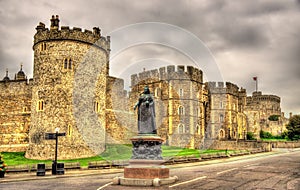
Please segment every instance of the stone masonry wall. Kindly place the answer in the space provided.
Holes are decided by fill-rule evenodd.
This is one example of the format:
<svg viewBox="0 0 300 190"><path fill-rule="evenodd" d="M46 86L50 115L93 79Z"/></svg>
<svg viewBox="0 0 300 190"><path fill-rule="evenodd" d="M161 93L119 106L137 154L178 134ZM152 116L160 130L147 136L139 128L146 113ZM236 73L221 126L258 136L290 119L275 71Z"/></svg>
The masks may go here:
<svg viewBox="0 0 300 190"><path fill-rule="evenodd" d="M155 100L156 110L156 121L158 129L158 135L164 139L166 144L174 146L194 148L200 146L200 140L195 140L195 137L200 138L204 131L202 128L204 128L203 107L202 96L203 90L202 88L203 84L202 71L190 66L184 67L186 66L166 66L168 67L163 67L156 70L146 71L131 76L131 93L130 97L132 106L138 100L139 94L143 92L144 87L148 85Z"/></svg>
<svg viewBox="0 0 300 190"><path fill-rule="evenodd" d="M130 107L129 102L129 97L127 96L127 92L124 88L124 81L121 79L109 76L108 79L107 89L106 94L107 94L106 109L106 143L113 144L117 143L126 144L131 144L130 138L138 133L135 128L136 122L134 116L133 107Z"/></svg>
<svg viewBox="0 0 300 190"><path fill-rule="evenodd" d="M35 36L33 49L34 51L34 79L32 101L31 127L29 133L29 147L26 153L26 158L39 159L53 159L55 141L44 139L44 132L54 132L56 128L60 128L60 133L66 132L66 137L59 137L59 159L79 158L93 156L102 152L105 148L105 137L106 117L105 113L106 103L106 88L107 82L109 51L109 40L102 37L95 31L82 33L81 30L74 28L72 32L67 27L57 28L46 29L42 23L37 28L37 32ZM40 102L43 102L43 110L38 109ZM100 46L94 42L101 41ZM94 47L91 43L95 43Z"/></svg>
<svg viewBox="0 0 300 190"><path fill-rule="evenodd" d="M23 147L23 152L28 144L28 133L30 125L30 113L31 99L32 81L23 80L19 81L13 81L0 81L0 97L1 101L0 108L0 151L6 151L8 147L14 146L15 147Z"/></svg>

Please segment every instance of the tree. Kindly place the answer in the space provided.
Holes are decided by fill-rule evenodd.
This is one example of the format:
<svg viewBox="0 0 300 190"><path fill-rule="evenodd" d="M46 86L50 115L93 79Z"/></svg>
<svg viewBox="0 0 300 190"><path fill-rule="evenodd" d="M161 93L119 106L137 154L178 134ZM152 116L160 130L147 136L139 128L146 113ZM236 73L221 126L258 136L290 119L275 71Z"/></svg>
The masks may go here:
<svg viewBox="0 0 300 190"><path fill-rule="evenodd" d="M296 115L292 116L289 120L289 123L287 125L288 134L288 138L292 140L296 140L300 139L300 115Z"/></svg>

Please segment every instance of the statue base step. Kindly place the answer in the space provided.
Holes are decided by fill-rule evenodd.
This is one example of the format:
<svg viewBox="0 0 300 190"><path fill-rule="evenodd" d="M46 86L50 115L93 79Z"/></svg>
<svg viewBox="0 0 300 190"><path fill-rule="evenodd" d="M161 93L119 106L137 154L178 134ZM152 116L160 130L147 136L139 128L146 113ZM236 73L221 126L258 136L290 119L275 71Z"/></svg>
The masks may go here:
<svg viewBox="0 0 300 190"><path fill-rule="evenodd" d="M163 185L172 184L179 180L177 176L172 176L174 177L165 178L159 179L161 178L149 179L141 179L133 178L117 177L113 179L113 185L133 186L143 186L141 187L150 186L159 186Z"/></svg>
<svg viewBox="0 0 300 190"><path fill-rule="evenodd" d="M166 166L146 167L141 167L129 166L124 168L124 177L127 178L147 179L162 178L169 178L169 168L164 167Z"/></svg>

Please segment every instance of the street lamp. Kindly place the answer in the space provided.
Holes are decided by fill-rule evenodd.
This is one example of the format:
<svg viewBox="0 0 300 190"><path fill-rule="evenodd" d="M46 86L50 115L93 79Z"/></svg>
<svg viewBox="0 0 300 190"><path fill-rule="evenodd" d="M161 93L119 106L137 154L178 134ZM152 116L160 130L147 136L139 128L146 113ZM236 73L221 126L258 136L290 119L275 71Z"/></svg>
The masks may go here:
<svg viewBox="0 0 300 190"><path fill-rule="evenodd" d="M55 159L52 164L52 175L56 175L57 174L56 170L57 172L57 159L58 145L58 133L60 129L61 128L56 127L58 128L55 128L55 142L56 140L55 149Z"/></svg>
<svg viewBox="0 0 300 190"><path fill-rule="evenodd" d="M58 174L57 171L57 162L58 146L58 137L60 136L64 136L67 134L65 133L59 133L60 128L56 127L58 128L55 128L55 133L46 133L45 135L45 139L48 140L54 140L56 141L55 148L55 158L52 164L52 175L54 175Z"/></svg>

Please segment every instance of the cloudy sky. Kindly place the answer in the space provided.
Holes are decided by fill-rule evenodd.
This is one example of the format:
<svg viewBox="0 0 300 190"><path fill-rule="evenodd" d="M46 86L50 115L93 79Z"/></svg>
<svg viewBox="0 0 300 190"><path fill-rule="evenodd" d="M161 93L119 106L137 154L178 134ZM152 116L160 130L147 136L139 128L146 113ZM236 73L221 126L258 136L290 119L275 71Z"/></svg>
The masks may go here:
<svg viewBox="0 0 300 190"><path fill-rule="evenodd" d="M206 46L209 50L205 53L213 57L217 66L218 70L224 81L229 81L247 89L248 96L255 90L255 84L252 77L257 76L259 81L259 89L265 94L274 94L281 97L282 111L287 112L300 113L300 59L300 0L198 0L192 1L154 0L150 1L130 0L126 1L116 0L92 0L86 1L74 0L70 1L56 0L0 0L0 78L5 76L5 71L8 67L11 79L18 70L22 61L23 69L29 77L32 77L33 63L32 45L35 28L40 21L44 23L49 27L49 20L52 14L60 16L60 25L80 27L91 30L95 26L100 26L103 36L112 35L112 53L119 56L113 56L110 73L118 77L125 77L124 73L139 71L143 68L150 69L171 64L181 64L188 65L191 60L191 55L185 56L192 51L199 51L199 56L206 50L200 49ZM134 39L139 35L146 41L155 42L164 41L163 33L168 33L167 31L177 29L182 33L178 35L174 31L173 42L166 43L148 43L132 45L118 54L114 51L118 50L118 42L122 41L118 35L119 30L123 35L127 30L130 34L126 40ZM147 27L142 27L136 35L131 28L143 26L138 23L152 22L146 33ZM119 61L129 67L124 71L120 71ZM164 23L164 27L160 28L160 33L155 33L155 27L162 27L156 23ZM215 80L210 72L206 72L206 80ZM202 47L195 45L195 36L202 42ZM195 64L205 71L205 63ZM178 42L174 47L171 43ZM184 37L186 33L190 37Z"/></svg>

